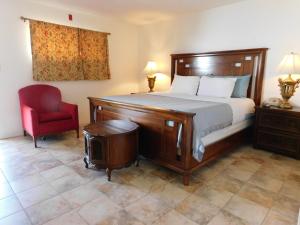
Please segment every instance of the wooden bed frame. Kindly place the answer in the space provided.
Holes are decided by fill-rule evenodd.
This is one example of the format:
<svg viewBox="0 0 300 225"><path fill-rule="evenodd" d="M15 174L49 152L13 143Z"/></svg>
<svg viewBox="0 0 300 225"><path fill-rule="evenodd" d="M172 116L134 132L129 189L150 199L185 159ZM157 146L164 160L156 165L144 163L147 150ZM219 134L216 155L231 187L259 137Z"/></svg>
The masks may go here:
<svg viewBox="0 0 300 225"><path fill-rule="evenodd" d="M183 184L188 186L190 178L192 172L197 169L244 142L251 133L249 128L243 130L212 144L206 147L203 159L201 162L196 161L192 155L193 117L195 113L187 113L171 110L141 106L110 101L99 98L89 97L90 107L90 118L91 123L98 121L113 119L128 119L137 123L141 126L140 135L140 154L156 163L171 169L183 175ZM191 54L171 54L171 80L173 80L175 74L186 76L197 75L212 75L223 76L230 75L239 76L247 74L251 74L251 79L248 91L248 97L252 98L256 105L260 105L267 48L259 48L255 49L250 49L214 52ZM177 142L178 128L181 123L183 127L181 148L181 154L178 156Z"/></svg>

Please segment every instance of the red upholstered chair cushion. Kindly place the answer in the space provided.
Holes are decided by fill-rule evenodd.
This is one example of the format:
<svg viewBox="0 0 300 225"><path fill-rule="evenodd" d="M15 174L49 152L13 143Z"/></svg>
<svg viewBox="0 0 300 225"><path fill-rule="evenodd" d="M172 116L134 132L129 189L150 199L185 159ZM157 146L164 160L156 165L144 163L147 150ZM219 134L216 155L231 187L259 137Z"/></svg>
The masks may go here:
<svg viewBox="0 0 300 225"><path fill-rule="evenodd" d="M47 113L39 113L39 122L43 123L46 122L56 121L63 120L72 119L72 115L70 113L64 112L49 112Z"/></svg>

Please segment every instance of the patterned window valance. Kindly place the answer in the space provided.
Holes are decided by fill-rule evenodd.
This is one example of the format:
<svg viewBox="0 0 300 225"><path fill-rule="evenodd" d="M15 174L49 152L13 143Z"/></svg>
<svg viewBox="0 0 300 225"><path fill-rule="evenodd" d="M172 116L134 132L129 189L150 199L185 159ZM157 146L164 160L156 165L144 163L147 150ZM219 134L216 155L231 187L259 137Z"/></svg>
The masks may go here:
<svg viewBox="0 0 300 225"><path fill-rule="evenodd" d="M98 32L76 28L54 24L34 20L30 20L30 26L33 68L33 79L39 81L51 81L74 80L99 80L110 79L108 47L108 42L107 33Z"/></svg>

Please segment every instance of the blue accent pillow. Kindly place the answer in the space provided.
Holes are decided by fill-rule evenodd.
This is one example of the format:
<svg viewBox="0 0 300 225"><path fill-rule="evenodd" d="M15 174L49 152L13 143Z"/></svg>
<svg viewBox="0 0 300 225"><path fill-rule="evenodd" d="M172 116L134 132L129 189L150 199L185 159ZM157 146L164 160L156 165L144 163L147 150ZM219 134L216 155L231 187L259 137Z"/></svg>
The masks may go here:
<svg viewBox="0 0 300 225"><path fill-rule="evenodd" d="M251 76L252 75L246 75L242 76L235 76L233 77L237 78L234 89L232 95L233 98L242 98L247 97L247 93Z"/></svg>

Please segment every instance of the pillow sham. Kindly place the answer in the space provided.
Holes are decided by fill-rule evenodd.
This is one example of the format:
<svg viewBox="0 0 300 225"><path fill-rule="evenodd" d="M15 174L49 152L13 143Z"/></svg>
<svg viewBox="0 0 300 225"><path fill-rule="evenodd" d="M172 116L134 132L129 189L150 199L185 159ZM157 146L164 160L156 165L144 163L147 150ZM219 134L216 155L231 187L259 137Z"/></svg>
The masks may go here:
<svg viewBox="0 0 300 225"><path fill-rule="evenodd" d="M244 75L242 76L211 76L209 77L216 78L235 78L237 79L235 84L233 92L231 97L236 98L243 98L247 97L247 93L250 81L251 75Z"/></svg>
<svg viewBox="0 0 300 225"><path fill-rule="evenodd" d="M200 77L198 76L185 76L175 75L170 90L171 93L179 93L183 94L196 95L198 88L200 80Z"/></svg>
<svg viewBox="0 0 300 225"><path fill-rule="evenodd" d="M251 75L246 75L242 76L232 76L233 78L237 78L234 89L232 95L233 98L243 98L247 97L247 93L250 81Z"/></svg>
<svg viewBox="0 0 300 225"><path fill-rule="evenodd" d="M237 79L236 78L232 78L216 77L202 76L200 82L200 84L198 90L197 95L204 96L216 97L225 98L230 98L233 92L234 87Z"/></svg>

